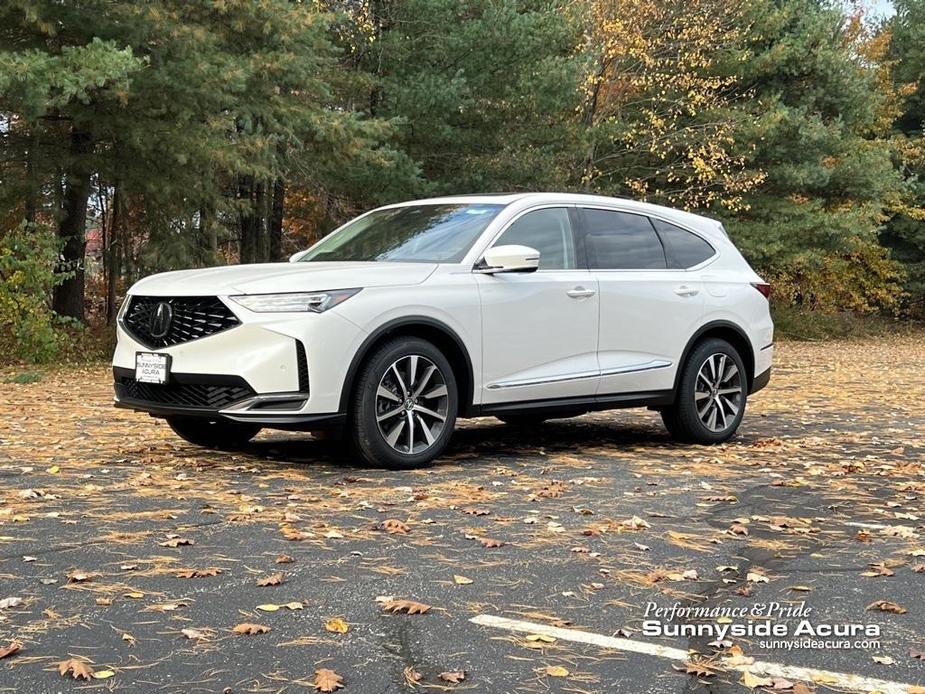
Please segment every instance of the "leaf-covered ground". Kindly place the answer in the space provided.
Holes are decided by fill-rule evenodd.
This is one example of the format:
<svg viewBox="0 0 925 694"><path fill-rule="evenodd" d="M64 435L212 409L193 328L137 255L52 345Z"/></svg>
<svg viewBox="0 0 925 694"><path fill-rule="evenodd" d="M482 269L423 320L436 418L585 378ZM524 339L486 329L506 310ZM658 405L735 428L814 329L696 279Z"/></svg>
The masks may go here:
<svg viewBox="0 0 925 694"><path fill-rule="evenodd" d="M752 399L738 439L719 447L681 446L669 441L656 414L644 411L601 413L522 430L488 419L462 422L447 456L429 470L394 472L355 467L331 445L301 434L265 431L245 453L213 453L186 445L158 420L113 408L107 367L49 372L39 383L0 385L0 691L56 692L91 687L130 691L291 691L398 692L418 688L486 692L595 692L744 691L741 673L724 670L730 658L756 658L925 686L924 522L925 339L836 344L781 344L771 385ZM752 638L711 646L708 638L662 638L656 643L694 651L689 664L478 626L468 620L488 614L644 640L640 627L646 604L727 605L805 601L815 622L880 624L879 650L760 650ZM824 691L827 682L777 682L773 685Z"/></svg>

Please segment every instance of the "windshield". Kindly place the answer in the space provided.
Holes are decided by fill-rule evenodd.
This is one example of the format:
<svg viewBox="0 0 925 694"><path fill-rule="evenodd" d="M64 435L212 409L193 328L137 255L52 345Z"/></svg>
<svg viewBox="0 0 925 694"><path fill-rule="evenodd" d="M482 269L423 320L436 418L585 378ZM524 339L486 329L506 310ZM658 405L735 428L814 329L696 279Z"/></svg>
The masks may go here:
<svg viewBox="0 0 925 694"><path fill-rule="evenodd" d="M460 262L478 237L504 206L496 204L436 204L399 207L374 211L348 224L336 233L324 239L305 255L299 261L372 261L454 263Z"/></svg>

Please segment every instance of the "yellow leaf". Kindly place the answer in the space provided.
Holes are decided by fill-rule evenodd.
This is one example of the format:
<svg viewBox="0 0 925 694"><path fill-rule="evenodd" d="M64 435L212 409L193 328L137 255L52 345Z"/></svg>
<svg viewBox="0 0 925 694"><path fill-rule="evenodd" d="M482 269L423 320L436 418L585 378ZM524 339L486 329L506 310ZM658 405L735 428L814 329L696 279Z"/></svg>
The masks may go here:
<svg viewBox="0 0 925 694"><path fill-rule="evenodd" d="M134 599L139 599L143 598L145 594L141 592L129 592L124 594L124 597Z"/></svg>
<svg viewBox="0 0 925 694"><path fill-rule="evenodd" d="M325 621L324 626L328 632L343 634L349 632L349 626L341 617L335 617Z"/></svg>
<svg viewBox="0 0 925 694"><path fill-rule="evenodd" d="M91 676L95 679L107 679L112 677L116 674L113 670L105 669L107 670L94 671Z"/></svg>
<svg viewBox="0 0 925 694"><path fill-rule="evenodd" d="M769 678L756 676L745 670L741 683L748 688L753 689L760 687L769 687L773 685L773 681Z"/></svg>
<svg viewBox="0 0 925 694"><path fill-rule="evenodd" d="M565 677L569 676L570 672L565 668L561 666L547 666L545 669L545 673L547 676L558 677Z"/></svg>
<svg viewBox="0 0 925 694"><path fill-rule="evenodd" d="M261 611L268 612L274 612L279 610L281 606L274 604L264 604L256 606L256 609Z"/></svg>
<svg viewBox="0 0 925 694"><path fill-rule="evenodd" d="M468 585L473 583L473 580L464 576L458 575L454 575L453 579L455 584L460 585Z"/></svg>
<svg viewBox="0 0 925 694"><path fill-rule="evenodd" d="M529 634L524 638L529 642L535 642L554 643L556 640L556 638L545 634Z"/></svg>
<svg viewBox="0 0 925 694"><path fill-rule="evenodd" d="M60 472L60 468L57 464L47 469L48 474L57 474Z"/></svg>

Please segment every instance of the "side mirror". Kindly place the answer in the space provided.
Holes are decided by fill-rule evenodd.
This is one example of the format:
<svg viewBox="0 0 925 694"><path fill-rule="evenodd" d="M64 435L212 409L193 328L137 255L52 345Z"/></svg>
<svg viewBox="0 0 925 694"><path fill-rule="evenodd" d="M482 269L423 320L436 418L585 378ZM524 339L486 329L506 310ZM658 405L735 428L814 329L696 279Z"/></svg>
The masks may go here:
<svg viewBox="0 0 925 694"><path fill-rule="evenodd" d="M307 250L302 250L291 255L288 262L292 263L297 262L307 253Z"/></svg>
<svg viewBox="0 0 925 694"><path fill-rule="evenodd" d="M540 252L534 248L518 245L504 245L493 247L487 250L482 259L475 266L475 271L484 274L506 273L513 272L533 272L537 270L540 258Z"/></svg>

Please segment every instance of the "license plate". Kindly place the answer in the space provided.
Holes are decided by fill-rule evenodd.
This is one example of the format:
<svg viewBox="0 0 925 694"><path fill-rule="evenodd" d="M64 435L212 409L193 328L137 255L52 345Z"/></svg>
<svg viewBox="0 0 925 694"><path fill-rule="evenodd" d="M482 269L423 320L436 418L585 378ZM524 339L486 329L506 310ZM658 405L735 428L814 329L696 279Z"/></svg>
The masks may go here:
<svg viewBox="0 0 925 694"><path fill-rule="evenodd" d="M136 381L146 383L163 384L167 382L169 374L169 355L156 353L136 352L135 377Z"/></svg>

